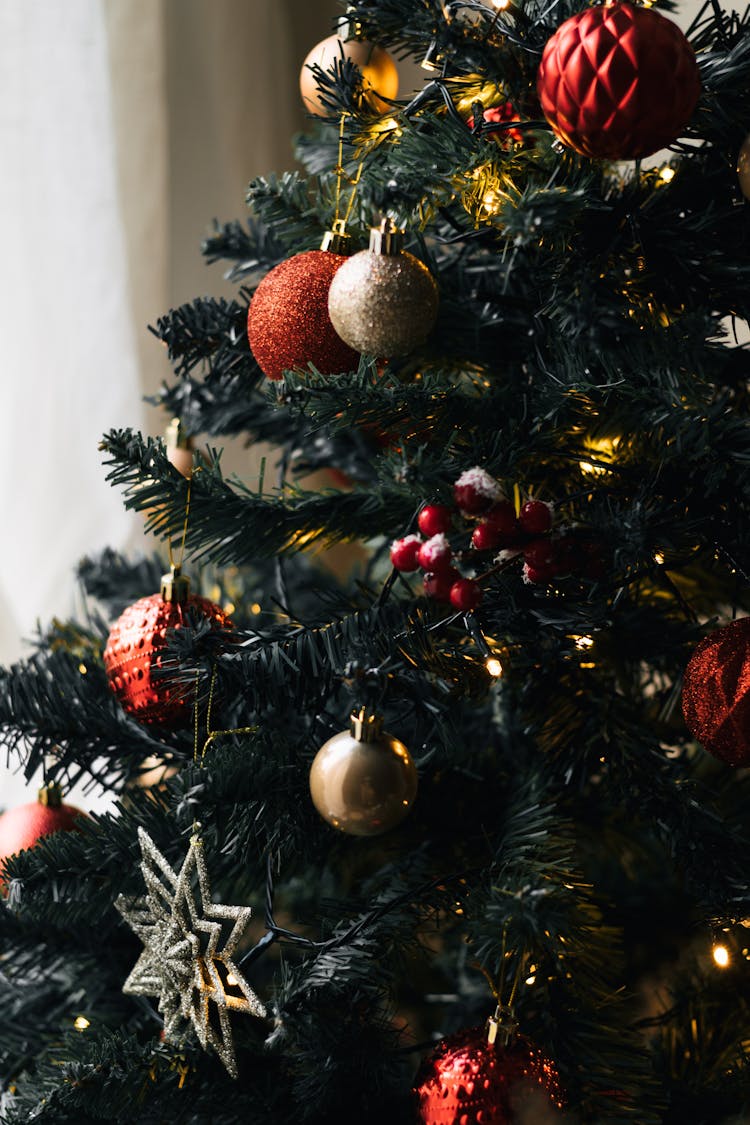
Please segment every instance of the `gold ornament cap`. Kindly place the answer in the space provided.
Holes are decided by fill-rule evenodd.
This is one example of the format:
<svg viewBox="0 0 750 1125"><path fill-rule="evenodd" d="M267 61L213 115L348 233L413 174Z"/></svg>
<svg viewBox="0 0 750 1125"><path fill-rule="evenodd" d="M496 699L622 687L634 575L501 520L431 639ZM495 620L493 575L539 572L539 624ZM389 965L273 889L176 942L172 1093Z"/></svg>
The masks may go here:
<svg viewBox="0 0 750 1125"><path fill-rule="evenodd" d="M163 575L161 581L161 596L164 602L176 604L183 604L187 602L190 592L190 582L187 576L182 575L180 566L171 565L169 573Z"/></svg>
<svg viewBox="0 0 750 1125"><path fill-rule="evenodd" d="M53 782L42 786L38 789L38 803L46 807L53 808L59 808L62 804L62 788L58 782Z"/></svg>
<svg viewBox="0 0 750 1125"><path fill-rule="evenodd" d="M383 730L383 718L379 714L368 712L365 707L361 707L350 714L350 735L358 742L376 742L380 737Z"/></svg>
<svg viewBox="0 0 750 1125"><path fill-rule="evenodd" d="M165 439L167 448L192 449L192 441L183 424L179 417L172 418L165 431Z"/></svg>
<svg viewBox="0 0 750 1125"><path fill-rule="evenodd" d="M398 227L390 217L384 217L378 227L371 228L370 233L369 250L373 253L386 256L396 256L402 252L404 239L404 230Z"/></svg>
<svg viewBox="0 0 750 1125"><path fill-rule="evenodd" d="M320 250L335 253L342 255L348 255L350 248L350 236L346 231L345 220L341 219L336 219L332 224L331 229L326 232L321 243Z"/></svg>

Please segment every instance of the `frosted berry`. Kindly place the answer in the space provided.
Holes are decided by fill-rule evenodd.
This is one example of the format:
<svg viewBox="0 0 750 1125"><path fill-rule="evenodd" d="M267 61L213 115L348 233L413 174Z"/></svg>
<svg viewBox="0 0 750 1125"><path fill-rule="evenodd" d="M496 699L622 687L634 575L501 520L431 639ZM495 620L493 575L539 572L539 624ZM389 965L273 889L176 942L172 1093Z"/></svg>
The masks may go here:
<svg viewBox="0 0 750 1125"><path fill-rule="evenodd" d="M524 582L528 584L545 584L555 577L557 569L554 563L547 565L536 567L531 567L528 563L524 563L522 574Z"/></svg>
<svg viewBox="0 0 750 1125"><path fill-rule="evenodd" d="M454 498L457 505L464 513L471 515L483 513L502 498L502 492L496 480L480 467L474 467L461 474L454 486Z"/></svg>
<svg viewBox="0 0 750 1125"><path fill-rule="evenodd" d="M393 566L401 572L409 572L417 570L419 565L418 556L422 541L418 535L409 535L393 542L390 549L390 558Z"/></svg>
<svg viewBox="0 0 750 1125"><path fill-rule="evenodd" d="M496 548L501 544L502 537L499 531L487 520L482 520L477 524L472 533L471 541L473 546L478 550L491 550Z"/></svg>
<svg viewBox="0 0 750 1125"><path fill-rule="evenodd" d="M530 500L522 506L519 515L519 522L523 531L533 535L540 535L550 530L552 526L552 510L550 505L542 501Z"/></svg>
<svg viewBox="0 0 750 1125"><path fill-rule="evenodd" d="M423 535L429 538L439 534L448 532L452 523L452 511L446 505L434 504L425 506L418 515L418 526Z"/></svg>
<svg viewBox="0 0 750 1125"><path fill-rule="evenodd" d="M421 545L418 555L419 567L428 572L444 573L451 568L452 552L450 544L445 535L439 534L433 536Z"/></svg>
<svg viewBox="0 0 750 1125"><path fill-rule="evenodd" d="M523 549L524 561L532 568L536 570L558 565L561 561L556 550L556 545L550 539L536 539L527 544Z"/></svg>
<svg viewBox="0 0 750 1125"><path fill-rule="evenodd" d="M453 586L461 576L455 568L451 568L450 570L439 573L429 573L425 575L424 582L424 589L426 596L442 602L449 602L451 590Z"/></svg>
<svg viewBox="0 0 750 1125"><path fill-rule="evenodd" d="M496 529L500 536L500 542L504 545L510 544L517 539L519 532L519 527L513 504L506 500L502 500L492 506L484 519Z"/></svg>
<svg viewBox="0 0 750 1125"><path fill-rule="evenodd" d="M461 578L452 585L450 592L450 603L459 611L466 612L474 610L480 603L482 596L482 589L474 579Z"/></svg>

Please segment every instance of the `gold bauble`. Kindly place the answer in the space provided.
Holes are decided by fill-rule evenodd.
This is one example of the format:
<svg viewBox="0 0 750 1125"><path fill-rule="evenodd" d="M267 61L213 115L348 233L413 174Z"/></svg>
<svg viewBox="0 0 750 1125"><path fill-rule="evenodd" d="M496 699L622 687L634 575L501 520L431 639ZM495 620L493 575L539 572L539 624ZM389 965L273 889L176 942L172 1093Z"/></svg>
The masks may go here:
<svg viewBox="0 0 750 1125"><path fill-rule="evenodd" d="M435 322L438 305L438 289L434 278L426 266L406 250L392 255L366 250L353 255L337 272L329 289L328 310L331 321L340 338L356 351L384 358L408 354L425 342Z"/></svg>
<svg viewBox="0 0 750 1125"><path fill-rule="evenodd" d="M305 109L316 116L328 116L330 111L323 105L311 67L318 64L324 71L330 70L334 61L349 58L362 72L362 90L376 111L383 113L390 107L381 98L394 99L398 91L398 74L394 61L385 50L369 42L354 40L344 41L337 35L332 35L315 46L305 58L300 75L300 91Z"/></svg>
<svg viewBox="0 0 750 1125"><path fill-rule="evenodd" d="M415 798L418 780L416 768L407 749L397 738L382 730L379 718L361 713L352 715L352 728L332 737L321 747L312 764L309 780L312 800L321 816L335 828L349 835L367 837L380 835L393 828L404 819Z"/></svg>
<svg viewBox="0 0 750 1125"><path fill-rule="evenodd" d="M750 200L750 134L745 139L739 151L737 166L737 173L741 190L744 196Z"/></svg>

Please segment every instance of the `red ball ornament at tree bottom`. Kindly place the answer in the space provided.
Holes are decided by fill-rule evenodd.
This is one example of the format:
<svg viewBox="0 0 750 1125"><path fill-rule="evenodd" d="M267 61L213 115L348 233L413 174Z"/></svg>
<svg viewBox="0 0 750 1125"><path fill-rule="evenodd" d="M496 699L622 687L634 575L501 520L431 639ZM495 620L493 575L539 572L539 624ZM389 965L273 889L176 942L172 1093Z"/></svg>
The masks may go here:
<svg viewBox="0 0 750 1125"><path fill-rule="evenodd" d="M615 3L589 8L567 19L547 42L538 72L537 90L544 115L558 138L584 156L613 160L636 159L653 153L675 141L693 113L700 91L700 77L694 51L680 28L655 10L626 3Z"/></svg>
<svg viewBox="0 0 750 1125"><path fill-rule="evenodd" d="M182 600L167 600L160 593L143 598L127 608L114 625L109 635L103 657L104 665L111 688L126 711L145 724L161 724L177 730L191 722L194 700L194 688L164 674L160 675L169 630L190 626L192 614L202 618L213 628L231 629L231 621L220 607L206 598L186 592Z"/></svg>
<svg viewBox="0 0 750 1125"><path fill-rule="evenodd" d="M11 856L23 850L31 848L41 839L59 831L69 831L75 829L78 819L87 817L85 813L73 806L62 803L59 788L54 786L40 788L38 800L24 804L8 810L0 816L0 867ZM0 891L4 888L0 879Z"/></svg>
<svg viewBox="0 0 750 1125"><path fill-rule="evenodd" d="M552 1108L561 1108L563 1103L558 1074L555 1065L525 1038L519 1036L508 1047L488 1043L485 1027L473 1027L441 1040L436 1048L422 1063L415 1080L414 1095L417 1107L417 1120L424 1125L521 1125L522 1121L535 1121L534 1108L540 1116Z"/></svg>
<svg viewBox="0 0 750 1125"><path fill-rule="evenodd" d="M348 260L346 256L329 251L311 250L296 255L273 268L259 284L248 308L247 332L250 348L261 370L271 380L282 380L285 371L307 369L310 363L322 374L336 374L357 369L359 354L343 342L334 329L328 313L328 300L330 285L339 268Z"/></svg>
<svg viewBox="0 0 750 1125"><path fill-rule="evenodd" d="M750 765L750 617L744 617L720 628L702 640L693 653L684 675L682 702L684 718L690 732L711 754L735 767Z"/></svg>

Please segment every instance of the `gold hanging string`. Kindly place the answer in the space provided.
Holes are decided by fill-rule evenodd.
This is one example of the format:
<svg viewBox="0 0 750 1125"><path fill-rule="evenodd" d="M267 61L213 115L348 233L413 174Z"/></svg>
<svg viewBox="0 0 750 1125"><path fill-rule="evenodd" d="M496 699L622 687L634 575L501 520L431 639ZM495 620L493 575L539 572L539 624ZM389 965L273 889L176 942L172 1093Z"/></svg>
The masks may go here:
<svg viewBox="0 0 750 1125"><path fill-rule="evenodd" d="M259 728L256 726L211 731L211 716L217 673L216 665L213 665L208 702L206 723L207 735L200 754L200 764L203 765L204 759L209 746L218 738L224 736L255 733ZM197 720L196 723L196 740L195 749L197 761Z"/></svg>
<svg viewBox="0 0 750 1125"><path fill-rule="evenodd" d="M364 161L360 162L356 174L353 179L346 178L352 189L349 196L343 220L340 216L341 208L342 184L345 171L343 163L344 132L346 119L348 115L347 111L343 111L341 115L338 142L337 163L334 169L336 176L336 184L334 206L334 220L331 229L344 231L352 212L357 188L360 181L363 169Z"/></svg>
<svg viewBox="0 0 750 1125"><path fill-rule="evenodd" d="M186 539L188 528L191 500L192 474L187 479L187 489L184 520L181 539L180 556L177 566L181 569L183 563L186 546ZM171 534L169 535L167 544L168 550L168 558L170 567L175 567Z"/></svg>

